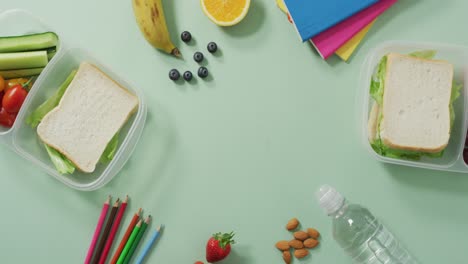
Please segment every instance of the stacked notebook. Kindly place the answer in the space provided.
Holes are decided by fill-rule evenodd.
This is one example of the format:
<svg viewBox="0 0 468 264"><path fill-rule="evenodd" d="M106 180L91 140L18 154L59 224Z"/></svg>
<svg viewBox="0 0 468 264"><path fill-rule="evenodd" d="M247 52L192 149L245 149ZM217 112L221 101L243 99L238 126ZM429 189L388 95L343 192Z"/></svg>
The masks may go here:
<svg viewBox="0 0 468 264"><path fill-rule="evenodd" d="M287 14L289 19L294 25L302 41L310 41L322 58L327 59L335 53L342 59L347 61L356 49L372 26L376 19L398 0L335 0L315 1L293 0L277 0L278 6Z"/></svg>

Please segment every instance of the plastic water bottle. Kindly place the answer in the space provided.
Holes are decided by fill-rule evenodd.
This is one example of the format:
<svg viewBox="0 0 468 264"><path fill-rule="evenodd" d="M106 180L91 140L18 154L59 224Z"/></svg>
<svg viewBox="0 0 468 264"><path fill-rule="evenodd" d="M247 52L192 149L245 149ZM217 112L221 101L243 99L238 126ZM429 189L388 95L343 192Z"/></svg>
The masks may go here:
<svg viewBox="0 0 468 264"><path fill-rule="evenodd" d="M376 218L368 209L356 204L349 204L342 195L333 188L327 185L323 185L316 194L320 205L329 216L333 218L333 234L334 238L338 243L352 259L354 263L365 264L416 264L417 262L408 252L395 238Z"/></svg>

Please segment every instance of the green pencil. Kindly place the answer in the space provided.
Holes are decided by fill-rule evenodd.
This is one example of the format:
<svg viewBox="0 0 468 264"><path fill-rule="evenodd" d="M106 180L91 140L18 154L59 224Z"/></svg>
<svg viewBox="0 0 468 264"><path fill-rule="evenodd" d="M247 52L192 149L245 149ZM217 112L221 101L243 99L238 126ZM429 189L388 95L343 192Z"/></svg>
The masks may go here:
<svg viewBox="0 0 468 264"><path fill-rule="evenodd" d="M152 216L148 216L145 221L146 222L143 222L141 227L135 239L132 244L130 249L127 254L124 260L123 264L128 264L130 261L138 245L141 240L150 221L151 217Z"/></svg>
<svg viewBox="0 0 468 264"><path fill-rule="evenodd" d="M130 249L132 244L140 230L142 224L142 220L140 219L133 230L128 240L117 261L117 264L123 264L124 260Z"/></svg>

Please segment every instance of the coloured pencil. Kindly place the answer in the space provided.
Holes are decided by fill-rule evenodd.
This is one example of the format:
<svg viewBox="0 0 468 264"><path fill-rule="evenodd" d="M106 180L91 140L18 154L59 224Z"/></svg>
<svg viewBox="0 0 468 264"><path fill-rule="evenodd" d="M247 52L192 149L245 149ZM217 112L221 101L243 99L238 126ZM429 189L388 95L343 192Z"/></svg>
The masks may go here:
<svg viewBox="0 0 468 264"><path fill-rule="evenodd" d="M105 220L109 206L111 196L108 196L107 200L104 203L94 232L89 249L88 250L87 255L84 262L85 264L89 264L92 258L94 251L97 242L102 229L103 224Z"/></svg>
<svg viewBox="0 0 468 264"><path fill-rule="evenodd" d="M127 229L110 263L111 264L116 264L131 234L133 230L139 219L142 210L141 208L136 212L127 228Z"/></svg>
<svg viewBox="0 0 468 264"><path fill-rule="evenodd" d="M111 228L117 212L119 205L120 199L117 199L112 208L109 216L106 223L105 228L102 234L97 247L94 255L91 262L93 264L98 264L99 259L108 237Z"/></svg>
<svg viewBox="0 0 468 264"><path fill-rule="evenodd" d="M143 262L143 261L148 254L153 245L159 236L161 228L161 226L159 226L152 235L150 239L147 244L146 243L142 251L142 252L138 257L135 263L138 264L142 264Z"/></svg>
<svg viewBox="0 0 468 264"><path fill-rule="evenodd" d="M102 253L100 258L99 260L99 264L105 264L108 255L114 240L116 234L120 225L120 223L128 203L128 194L120 206L111 229L110 233Z"/></svg>
<svg viewBox="0 0 468 264"><path fill-rule="evenodd" d="M141 227L127 254L125 258L123 263L126 264L130 263L131 258L132 258L134 253L140 242L145 232L147 227L149 224L151 220L151 216L148 216L144 222L143 222Z"/></svg>
<svg viewBox="0 0 468 264"><path fill-rule="evenodd" d="M134 228L127 242L126 243L124 248L118 259L117 264L122 264L124 261L127 254L130 249L132 244L136 237L142 225L142 220L140 219Z"/></svg>

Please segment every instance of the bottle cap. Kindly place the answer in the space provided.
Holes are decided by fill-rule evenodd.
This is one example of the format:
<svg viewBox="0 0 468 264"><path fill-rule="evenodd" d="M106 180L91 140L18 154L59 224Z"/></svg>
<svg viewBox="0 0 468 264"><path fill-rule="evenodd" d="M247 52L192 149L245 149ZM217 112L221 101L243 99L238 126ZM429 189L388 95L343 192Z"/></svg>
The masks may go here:
<svg viewBox="0 0 468 264"><path fill-rule="evenodd" d="M320 188L316 193L316 197L319 202L320 206L329 216L341 208L345 200L343 196L332 187L328 185L324 185L320 187Z"/></svg>

